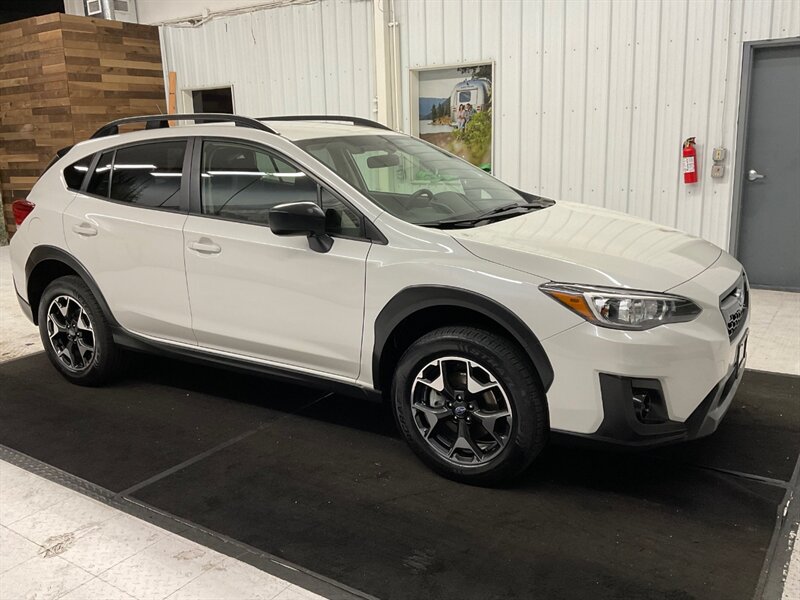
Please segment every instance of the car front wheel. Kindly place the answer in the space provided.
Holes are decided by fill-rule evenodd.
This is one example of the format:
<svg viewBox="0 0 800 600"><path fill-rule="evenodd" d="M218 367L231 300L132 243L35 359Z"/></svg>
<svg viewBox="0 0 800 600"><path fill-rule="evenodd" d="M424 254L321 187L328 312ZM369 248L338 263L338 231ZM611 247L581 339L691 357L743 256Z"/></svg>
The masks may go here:
<svg viewBox="0 0 800 600"><path fill-rule="evenodd" d="M452 326L432 331L413 343L402 356L398 364L392 388L392 399L395 416L400 430L417 455L433 469L451 479L479 485L490 485L509 480L524 471L542 450L547 440L548 423L545 397L531 364L517 345L502 337L476 328Z"/></svg>

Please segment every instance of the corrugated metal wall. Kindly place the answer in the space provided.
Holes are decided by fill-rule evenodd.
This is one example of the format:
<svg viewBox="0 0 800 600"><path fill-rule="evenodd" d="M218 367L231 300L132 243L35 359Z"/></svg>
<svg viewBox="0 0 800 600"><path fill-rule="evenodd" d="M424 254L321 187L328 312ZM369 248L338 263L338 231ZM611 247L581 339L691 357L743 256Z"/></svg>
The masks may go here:
<svg viewBox="0 0 800 600"><path fill-rule="evenodd" d="M546 196L589 203L639 215L699 235L727 248L730 232L733 164L743 41L800 36L800 1L784 0L395 0L401 47L402 112L406 131L410 131L409 69L483 61L495 61L495 168L500 178ZM165 68L177 71L179 90L234 84L235 111L247 115L316 113L349 114L374 118L375 72L372 2L368 0L322 0L318 3L285 7L214 19L198 28L161 27ZM688 136L698 137L701 181L692 187L681 184L680 144ZM721 179L710 179L711 149L717 145L727 148L726 175ZM380 0L380 8L386 10L390 0Z"/></svg>
<svg viewBox="0 0 800 600"><path fill-rule="evenodd" d="M375 54L373 46L372 5L369 0L325 0L318 3L263 10L213 20L197 28L168 26L161 28L165 70L177 71L179 95L181 90L233 85L236 113L254 116L311 113L346 114L371 117L375 92Z"/></svg>
<svg viewBox="0 0 800 600"><path fill-rule="evenodd" d="M631 213L702 236L727 249L730 229L733 164L743 41L800 36L800 2L788 0L691 1L683 0L397 0L402 55L405 126L409 130L409 79L406 69L482 61L495 61L495 172L506 181L546 196L592 204ZM680 144L688 136L698 136L701 181L692 187L683 185L680 169ZM717 145L729 149L724 179L710 179L711 149Z"/></svg>

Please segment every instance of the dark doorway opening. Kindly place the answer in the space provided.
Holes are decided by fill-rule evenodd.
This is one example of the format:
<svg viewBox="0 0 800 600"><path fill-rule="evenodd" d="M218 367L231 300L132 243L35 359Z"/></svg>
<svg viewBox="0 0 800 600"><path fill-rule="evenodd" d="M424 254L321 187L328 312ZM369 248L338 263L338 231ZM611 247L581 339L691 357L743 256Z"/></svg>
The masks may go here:
<svg viewBox="0 0 800 600"><path fill-rule="evenodd" d="M64 4L62 0L29 0L29 2L13 4L9 2L0 7L0 24L7 23L31 17L44 15L52 13L64 13Z"/></svg>
<svg viewBox="0 0 800 600"><path fill-rule="evenodd" d="M232 88L228 87L223 88L219 88L199 90L192 91L193 109L195 113L202 113L204 112L233 114Z"/></svg>

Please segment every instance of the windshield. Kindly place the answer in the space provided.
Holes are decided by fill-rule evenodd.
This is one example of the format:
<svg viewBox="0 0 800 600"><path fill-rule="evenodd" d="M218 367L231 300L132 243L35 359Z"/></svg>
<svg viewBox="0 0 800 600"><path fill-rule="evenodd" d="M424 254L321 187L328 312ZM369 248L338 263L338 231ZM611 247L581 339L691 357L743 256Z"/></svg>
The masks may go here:
<svg viewBox="0 0 800 600"><path fill-rule="evenodd" d="M378 206L397 217L411 223L429 226L463 226L489 222L489 213L493 214L492 219L505 218L551 204L534 196L523 195L481 170L431 145L409 136L393 135L363 135L298 141L300 146L374 201Z"/></svg>

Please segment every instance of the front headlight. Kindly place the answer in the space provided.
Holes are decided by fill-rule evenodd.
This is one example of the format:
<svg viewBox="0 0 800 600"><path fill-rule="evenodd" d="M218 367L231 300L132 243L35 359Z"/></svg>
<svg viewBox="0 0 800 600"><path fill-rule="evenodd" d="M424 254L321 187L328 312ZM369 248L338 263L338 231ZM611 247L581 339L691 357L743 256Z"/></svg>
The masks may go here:
<svg viewBox="0 0 800 600"><path fill-rule="evenodd" d="M540 286L540 290L588 321L596 325L609 328L631 330L646 330L663 324L684 322L693 320L702 312L701 308L688 299L674 295L613 288L609 288L568 284L548 283Z"/></svg>

